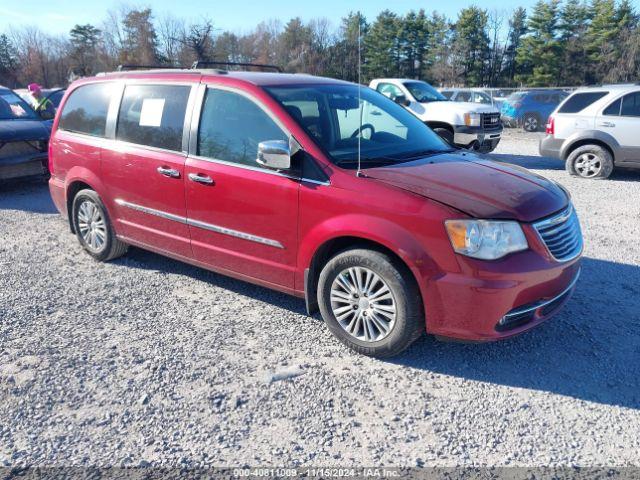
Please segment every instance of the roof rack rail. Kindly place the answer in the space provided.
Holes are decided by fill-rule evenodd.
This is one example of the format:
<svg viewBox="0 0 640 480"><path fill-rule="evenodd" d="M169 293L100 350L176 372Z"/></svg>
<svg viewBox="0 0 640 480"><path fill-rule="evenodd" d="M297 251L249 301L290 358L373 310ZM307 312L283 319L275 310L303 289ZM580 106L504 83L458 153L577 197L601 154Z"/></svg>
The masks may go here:
<svg viewBox="0 0 640 480"><path fill-rule="evenodd" d="M276 71L278 73L283 73L283 69L281 67L274 65L253 63L233 62L207 61L196 61L192 64L191 69L197 69L202 67L211 66L224 66L228 67L232 66L247 67L253 67Z"/></svg>
<svg viewBox="0 0 640 480"><path fill-rule="evenodd" d="M162 69L184 69L180 66L170 65L152 65L130 64L122 64L117 67L117 71L143 70Z"/></svg>

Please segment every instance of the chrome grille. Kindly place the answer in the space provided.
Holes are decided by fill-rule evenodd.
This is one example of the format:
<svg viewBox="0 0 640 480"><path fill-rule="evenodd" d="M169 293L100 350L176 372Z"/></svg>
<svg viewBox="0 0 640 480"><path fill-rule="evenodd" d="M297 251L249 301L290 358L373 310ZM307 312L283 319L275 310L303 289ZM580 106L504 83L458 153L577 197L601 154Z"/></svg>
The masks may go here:
<svg viewBox="0 0 640 480"><path fill-rule="evenodd" d="M495 128L499 126L500 120L500 113L485 113L481 114L482 118L482 126L485 128Z"/></svg>
<svg viewBox="0 0 640 480"><path fill-rule="evenodd" d="M559 214L540 222L534 224L534 227L540 236L553 258L558 261L568 261L578 256L582 252L583 244L582 233L577 215L572 205Z"/></svg>

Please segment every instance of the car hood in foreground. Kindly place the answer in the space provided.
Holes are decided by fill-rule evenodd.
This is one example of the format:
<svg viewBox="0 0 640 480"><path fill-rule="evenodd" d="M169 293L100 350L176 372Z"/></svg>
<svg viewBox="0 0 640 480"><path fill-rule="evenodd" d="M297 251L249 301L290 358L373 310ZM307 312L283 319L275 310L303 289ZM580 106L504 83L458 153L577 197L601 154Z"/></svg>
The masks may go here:
<svg viewBox="0 0 640 480"><path fill-rule="evenodd" d="M513 219L525 222L531 222L555 213L566 207L568 203L567 194L554 182L518 166L491 161L473 153L445 153L393 166L368 169L363 171L367 177L390 184L403 189L440 202L477 218L494 219Z"/></svg>
<svg viewBox="0 0 640 480"><path fill-rule="evenodd" d="M0 142L26 141L47 140L50 134L51 122L47 122L40 120L29 120L16 119L12 120L0 120Z"/></svg>

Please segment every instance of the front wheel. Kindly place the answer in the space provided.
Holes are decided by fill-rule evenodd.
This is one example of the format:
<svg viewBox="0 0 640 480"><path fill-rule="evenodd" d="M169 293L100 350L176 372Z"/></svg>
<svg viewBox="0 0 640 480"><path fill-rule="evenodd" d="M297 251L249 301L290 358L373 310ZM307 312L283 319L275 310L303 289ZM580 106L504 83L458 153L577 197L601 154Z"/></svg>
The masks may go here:
<svg viewBox="0 0 640 480"><path fill-rule="evenodd" d="M351 249L334 256L323 269L320 275L318 285L318 301L321 313L329 329L343 343L358 353L381 358L397 355L414 342L425 331L422 303L419 291L411 273L404 265L383 253L366 249Z"/></svg>

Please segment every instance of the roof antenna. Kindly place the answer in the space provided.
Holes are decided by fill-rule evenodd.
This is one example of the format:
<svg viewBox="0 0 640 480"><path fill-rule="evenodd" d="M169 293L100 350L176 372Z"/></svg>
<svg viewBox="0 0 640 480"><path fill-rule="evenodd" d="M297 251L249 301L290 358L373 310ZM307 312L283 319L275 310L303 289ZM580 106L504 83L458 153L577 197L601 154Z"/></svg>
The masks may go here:
<svg viewBox="0 0 640 480"><path fill-rule="evenodd" d="M361 144L362 132L363 110L361 100L361 22L361 14L358 10L358 95L359 117L359 129L358 142L357 165L357 169L356 176L359 177L361 176Z"/></svg>

